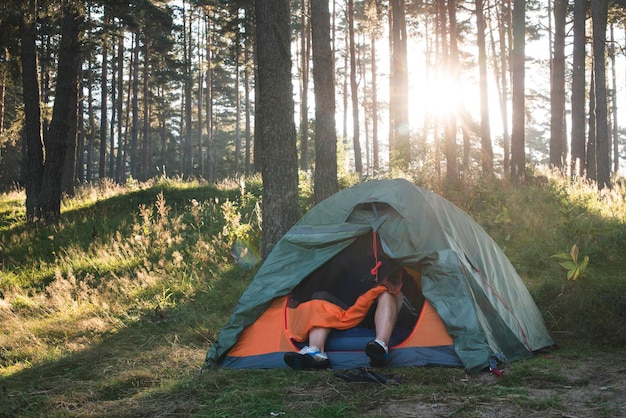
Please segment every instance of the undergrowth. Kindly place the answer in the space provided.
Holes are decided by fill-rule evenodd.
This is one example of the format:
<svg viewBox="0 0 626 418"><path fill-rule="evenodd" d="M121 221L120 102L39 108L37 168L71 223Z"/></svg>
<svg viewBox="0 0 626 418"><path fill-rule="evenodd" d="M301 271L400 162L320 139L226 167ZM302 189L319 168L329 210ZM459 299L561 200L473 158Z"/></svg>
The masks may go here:
<svg viewBox="0 0 626 418"><path fill-rule="evenodd" d="M275 371L268 387L266 373L215 371L207 378L194 376L205 355L260 263L261 181L257 177L226 182L218 185L163 179L143 184L85 186L63 201L62 221L56 226L26 225L23 212L24 194L18 191L0 196L0 244L3 263L0 278L0 374L4 399L0 415L47 415L51 407L56 415L137 416L177 415L234 416L245 410L247 416L265 416L283 411L295 416L300 412L284 400L290 398L310 416L358 416L367 408L378 408L373 391L346 396L330 374L297 376L286 371ZM591 344L609 348L626 346L625 254L626 244L626 190L619 183L610 191L598 192L591 183L566 181L549 172L540 172L520 188L498 179L471 178L458 185L445 185L416 177L412 180L443 195L471 215L504 250L528 286L556 340L562 344ZM435 374L419 369L405 372L416 382L412 385L385 389L387 396L399 398L422 392L422 397L436 398L438 392L481 399L489 396L486 389L463 386L464 372L451 369ZM584 277L567 281L567 273L551 255L568 252L575 243L589 262ZM508 382L511 386L537 375L545 384L562 383L565 378L518 367L519 374ZM304 212L312 205L312 189L302 177L301 206ZM519 402L533 403L523 394L500 388L502 397L515 397ZM310 404L310 393L319 389L324 399ZM553 408L557 400L529 406L535 409ZM348 186L355 180L344 178L341 185ZM327 390L326 383L338 387L335 392ZM460 404L458 414L463 414L467 405Z"/></svg>

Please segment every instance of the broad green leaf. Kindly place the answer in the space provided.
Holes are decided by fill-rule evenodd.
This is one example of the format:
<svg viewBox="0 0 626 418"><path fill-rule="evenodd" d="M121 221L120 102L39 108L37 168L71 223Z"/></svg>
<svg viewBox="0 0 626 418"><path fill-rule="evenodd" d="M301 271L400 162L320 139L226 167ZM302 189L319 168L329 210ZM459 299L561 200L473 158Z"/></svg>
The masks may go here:
<svg viewBox="0 0 626 418"><path fill-rule="evenodd" d="M571 261L567 261L565 262L559 263L561 266L567 270L572 270L576 268L578 268L577 264Z"/></svg>

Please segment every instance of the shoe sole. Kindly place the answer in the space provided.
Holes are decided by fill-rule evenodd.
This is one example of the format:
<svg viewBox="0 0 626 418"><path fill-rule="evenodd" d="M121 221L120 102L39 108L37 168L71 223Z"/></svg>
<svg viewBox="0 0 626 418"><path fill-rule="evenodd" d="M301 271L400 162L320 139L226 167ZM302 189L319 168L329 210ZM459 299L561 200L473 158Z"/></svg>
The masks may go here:
<svg viewBox="0 0 626 418"><path fill-rule="evenodd" d="M368 343L365 348L365 354L369 357L370 361L370 365L373 367L385 367L388 357L388 352L385 351L383 347L376 343Z"/></svg>
<svg viewBox="0 0 626 418"><path fill-rule="evenodd" d="M321 370L330 368L330 361L327 359L320 361L314 359L313 357L306 354L302 354L295 352L288 352L290 353L285 353L284 358L285 363L291 368L295 370Z"/></svg>

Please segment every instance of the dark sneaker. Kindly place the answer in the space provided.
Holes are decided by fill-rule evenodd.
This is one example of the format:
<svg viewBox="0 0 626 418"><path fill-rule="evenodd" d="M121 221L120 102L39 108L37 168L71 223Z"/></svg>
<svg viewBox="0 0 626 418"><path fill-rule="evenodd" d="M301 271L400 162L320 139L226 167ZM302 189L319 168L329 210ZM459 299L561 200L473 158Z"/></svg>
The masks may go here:
<svg viewBox="0 0 626 418"><path fill-rule="evenodd" d="M370 361L370 365L373 367L385 367L389 355L388 353L388 349L385 343L379 340L371 340L366 344L365 349L365 354L369 357Z"/></svg>
<svg viewBox="0 0 626 418"><path fill-rule="evenodd" d="M284 360L287 365L293 369L298 370L313 370L330 369L330 362L326 354L313 347L305 346L298 352L289 352L284 354Z"/></svg>

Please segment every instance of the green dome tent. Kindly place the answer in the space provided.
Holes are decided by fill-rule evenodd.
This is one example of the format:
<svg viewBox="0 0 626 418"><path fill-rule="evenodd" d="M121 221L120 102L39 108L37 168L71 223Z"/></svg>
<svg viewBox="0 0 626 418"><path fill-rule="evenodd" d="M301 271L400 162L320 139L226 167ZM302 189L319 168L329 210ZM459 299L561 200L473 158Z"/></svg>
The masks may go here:
<svg viewBox="0 0 626 418"><path fill-rule="evenodd" d="M421 315L433 319L432 326L420 318L409 337L390 345L389 366L427 365L432 364L462 366L471 371L477 371L489 366L490 359L496 356L508 362L532 356L533 351L553 345L540 313L525 285L500 248L472 218L446 199L402 179L369 181L341 191L318 204L284 235L269 255L240 299L230 318L207 353L205 367L264 368L285 367L282 361L284 352L296 350L296 344L290 340L286 298L302 282L343 251L358 238L375 232L386 256L419 272L419 286L425 300ZM353 348L332 350L326 347L334 368L346 368L367 364L367 356ZM437 320L443 325L445 337L427 337L419 342L421 332L432 336L438 329Z"/></svg>

